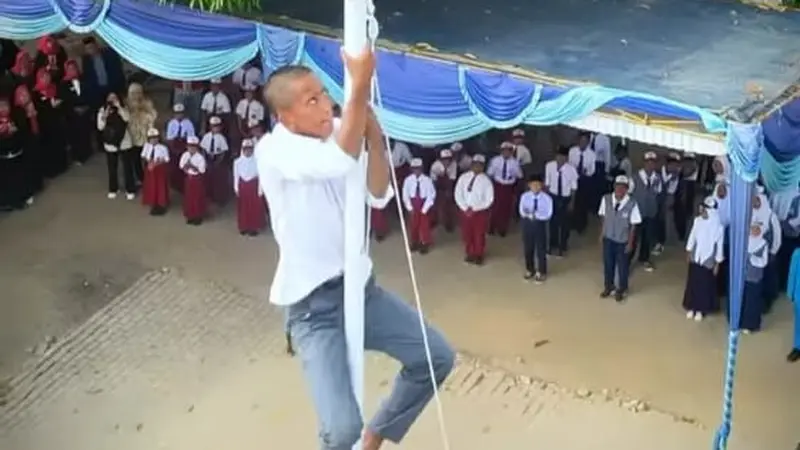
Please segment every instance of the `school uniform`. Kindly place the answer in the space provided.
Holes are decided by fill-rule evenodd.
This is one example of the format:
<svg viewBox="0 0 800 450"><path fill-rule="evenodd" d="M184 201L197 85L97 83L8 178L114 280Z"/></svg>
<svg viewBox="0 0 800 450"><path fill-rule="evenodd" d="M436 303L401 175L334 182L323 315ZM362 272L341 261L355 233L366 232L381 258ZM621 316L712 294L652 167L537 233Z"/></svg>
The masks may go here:
<svg viewBox="0 0 800 450"><path fill-rule="evenodd" d="M436 160L432 165L430 171L430 176L436 187L437 193L436 198L434 224L440 221L448 232L452 232L455 227L455 217L454 188L457 178L458 166L456 162L451 159L446 164L441 160Z"/></svg>
<svg viewBox="0 0 800 450"><path fill-rule="evenodd" d="M69 166L69 157L67 148L66 107L63 102L63 90L58 88L54 83L44 84L38 81L32 96L36 104L37 116L41 132L40 136L41 144L40 149L41 155L42 173L45 178L53 178L66 172Z"/></svg>
<svg viewBox="0 0 800 450"><path fill-rule="evenodd" d="M199 150L193 153L187 150L181 157L179 163L179 167L185 172L183 195L183 214L189 224L196 225L201 224L205 217L207 212L207 206L205 182L205 175L207 168L206 159Z"/></svg>
<svg viewBox="0 0 800 450"><path fill-rule="evenodd" d="M637 235L634 244L634 248L629 256L632 260L638 249L638 261L644 264L646 270L652 270L651 252L656 242L657 220L659 205L659 196L663 190L662 180L658 172L654 171L649 174L642 168L633 178L632 189L630 194L636 202L642 219L641 225L637 229Z"/></svg>
<svg viewBox="0 0 800 450"><path fill-rule="evenodd" d="M551 161L545 165L545 188L552 198L553 208L553 214L549 223L550 233L549 252L560 256L568 250L570 230L569 214L570 204L578 188L578 174L575 168L567 162L559 166L557 161Z"/></svg>
<svg viewBox="0 0 800 450"><path fill-rule="evenodd" d="M759 331L761 327L764 308L763 301L763 275L769 259L769 244L764 238L765 224L757 222L762 228L761 232L758 236L749 235L746 260L745 281L739 323L733 325L742 330L752 332Z"/></svg>
<svg viewBox="0 0 800 450"><path fill-rule="evenodd" d="M204 115L203 126L202 128L205 129L209 126L208 121L211 117L216 116L221 118L223 122L225 130L229 132L231 125L227 119L228 119L232 111L230 100L226 94L220 90L217 91L209 91L204 94L201 103L201 109Z"/></svg>
<svg viewBox="0 0 800 450"><path fill-rule="evenodd" d="M521 220L521 224L525 265L528 277L535 274L538 281L547 275L547 233L548 223L554 215L554 205L551 196L543 191L539 192L527 191L521 196L519 204L519 213Z"/></svg>
<svg viewBox="0 0 800 450"><path fill-rule="evenodd" d="M29 178L29 173L26 154L28 139L26 135L29 131L25 127L25 117L23 112L13 108L6 114L0 114L0 210L10 210L24 208L32 199L34 192L34 185Z"/></svg>
<svg viewBox="0 0 800 450"><path fill-rule="evenodd" d="M507 234L515 203L516 187L518 182L523 176L519 161L512 157L506 158L501 155L492 158L487 169L486 174L493 180L494 188L494 202L492 206L490 225L490 234L497 233L502 237Z"/></svg>
<svg viewBox="0 0 800 450"><path fill-rule="evenodd" d="M636 200L627 194L620 199L616 199L615 193L611 193L604 196L599 207L598 213L602 220L603 263L604 269L604 290L601 296L606 297L615 292L617 301L622 301L629 290L629 279L630 259L627 253L627 248L630 241L630 233L635 232L635 227L640 225L643 220ZM615 275L618 281L615 284Z"/></svg>
<svg viewBox="0 0 800 450"><path fill-rule="evenodd" d="M247 65L249 66L244 66L236 70L232 75L232 81L242 92L252 86L257 86L261 84L262 80L262 71L257 67Z"/></svg>
<svg viewBox="0 0 800 450"><path fill-rule="evenodd" d="M412 174L405 179L402 190L402 199L405 207L409 214L409 231L412 250L425 253L433 242L430 212L434 205L436 197L436 189L430 177L424 174Z"/></svg>
<svg viewBox="0 0 800 450"><path fill-rule="evenodd" d="M514 156L519 162L522 167L526 167L533 163L533 160L531 152L526 145L522 144L514 144Z"/></svg>
<svg viewBox="0 0 800 450"><path fill-rule="evenodd" d="M195 128L191 120L185 117L181 118L171 118L167 125L166 132L167 146L170 152L170 167L169 171L170 185L173 189L179 192L183 192L184 180L184 173L179 165L181 157L185 151L186 147L186 141L189 137L196 136Z"/></svg>
<svg viewBox="0 0 800 450"><path fill-rule="evenodd" d="M201 102L203 97L203 93L205 89L205 83L198 81L174 81L173 86L173 104L178 103L184 105L186 115L194 124L201 124Z"/></svg>
<svg viewBox="0 0 800 450"><path fill-rule="evenodd" d="M76 77L62 81L62 90L66 104L67 136L69 144L71 157L78 163L85 163L92 154L92 139L95 134L92 117L90 110L90 98L80 78Z"/></svg>
<svg viewBox="0 0 800 450"><path fill-rule="evenodd" d="M266 117L266 111L264 105L254 98L250 100L243 98L238 103L235 111L240 124L239 128L243 136L247 135L249 129L260 124L264 124Z"/></svg>
<svg viewBox="0 0 800 450"><path fill-rule="evenodd" d="M477 173L473 171L467 171L460 176L457 181L454 194L456 204L460 210L461 218L460 222L462 242L464 244L467 262L476 263L482 263L485 256L486 242L486 235L488 231L491 210L494 200L494 186L490 178L483 172Z"/></svg>
<svg viewBox="0 0 800 450"><path fill-rule="evenodd" d="M142 203L147 206L151 206L151 214L156 215L164 214L169 203L169 167L170 157L168 148L164 145L160 143L153 144L148 142L144 144L140 156L144 163L145 169L142 196Z"/></svg>
<svg viewBox="0 0 800 450"><path fill-rule="evenodd" d="M694 220L685 248L690 259L683 300L683 307L688 313L687 317L700 320L706 315L719 311L719 301L715 271L724 260L724 228L719 219L716 208L707 208L707 217L697 216ZM710 205L715 205L713 201Z"/></svg>
<svg viewBox="0 0 800 450"><path fill-rule="evenodd" d="M679 238L685 241L687 227L690 219L693 215L695 211L695 203L697 188L697 182L698 172L694 155L690 153L685 153L682 158L682 165L678 180L678 185L674 194L673 211L674 224Z"/></svg>
<svg viewBox="0 0 800 450"><path fill-rule="evenodd" d="M241 155L234 162L233 167L234 189L237 201L237 222L240 233L255 236L266 227L266 212L263 192L259 182L256 160L253 155L249 156Z"/></svg>
<svg viewBox="0 0 800 450"><path fill-rule="evenodd" d="M590 142L590 148L595 152L595 170L593 178L594 182L594 186L593 191L594 195L593 202L591 206L591 210L596 210L599 206L600 200L606 191L606 175L611 166L612 159L611 154L611 143L610 139L607 135L600 133L593 133Z"/></svg>
<svg viewBox="0 0 800 450"><path fill-rule="evenodd" d="M228 143L226 137L221 133L207 132L200 141L200 146L206 157L208 167L208 171L206 179L206 185L209 198L218 205L224 205L229 199L231 191L231 170L228 157L229 149Z"/></svg>
<svg viewBox="0 0 800 450"><path fill-rule="evenodd" d="M596 153L589 147L582 149L576 145L569 149L568 157L568 161L576 170L579 176L574 208L572 228L581 234L585 231L588 224L588 216L591 210L592 198L594 194L595 187L593 182L596 169Z"/></svg>

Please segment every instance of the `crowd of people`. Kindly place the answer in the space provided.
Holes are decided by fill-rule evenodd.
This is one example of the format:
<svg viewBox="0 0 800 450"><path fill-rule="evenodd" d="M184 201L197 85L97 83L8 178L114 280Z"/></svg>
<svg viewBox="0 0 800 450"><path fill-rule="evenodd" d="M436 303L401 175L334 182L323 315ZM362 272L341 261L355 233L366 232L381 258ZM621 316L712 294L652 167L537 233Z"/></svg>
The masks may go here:
<svg viewBox="0 0 800 450"><path fill-rule="evenodd" d="M727 289L728 227L733 210L729 198L730 167L726 157L699 157L689 153L645 153L643 167L634 171L624 140L612 148L611 139L603 134L579 133L573 145L558 148L552 160L537 165L527 144L526 129L518 128L504 135L497 144L468 142L426 147L393 140L390 157L400 188L396 200L407 215L412 250L424 255L433 249L437 226L446 234L460 228L465 263L482 266L487 260L487 235L507 236L514 221L520 225L525 278L539 284L548 280L548 259L569 257L571 233L586 233L591 216L599 217L605 287L599 296L624 301L629 291L629 277L634 261L649 273L655 270L654 258L663 251L669 233L685 246L688 272L683 303L688 318L696 321L725 309ZM55 37L40 38L35 56L20 49L2 79L0 94L0 208L11 210L28 207L47 181L86 161L96 149L104 152L108 169L108 199L115 199L121 191L129 201L139 196L154 217L166 214L174 191L180 194L186 224L201 225L214 204L220 209L236 198L238 230L242 235L257 236L267 225L268 209L258 176L253 148L274 122L259 93L265 77L254 60L224 79L214 79L204 83L176 81L173 87L172 114L160 130L157 112L140 83L127 83L119 56L86 37L81 64L69 58ZM800 193L793 191L769 196L760 185L754 193L741 328L750 333L760 330L762 315L768 313L786 283L790 256L800 241ZM381 241L391 232L390 207L371 209L371 227L375 240ZM788 355L792 362L800 358L800 348Z"/></svg>

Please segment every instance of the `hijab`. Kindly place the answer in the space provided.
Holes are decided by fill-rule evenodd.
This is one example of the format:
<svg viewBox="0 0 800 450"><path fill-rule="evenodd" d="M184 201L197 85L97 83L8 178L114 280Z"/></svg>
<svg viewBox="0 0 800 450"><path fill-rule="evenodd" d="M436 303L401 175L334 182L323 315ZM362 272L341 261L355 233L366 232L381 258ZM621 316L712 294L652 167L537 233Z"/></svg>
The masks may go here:
<svg viewBox="0 0 800 450"><path fill-rule="evenodd" d="M31 93L26 85L20 85L15 89L14 96L14 105L24 110L29 122L31 132L35 134L39 134L39 126L37 116L37 112L32 102Z"/></svg>
<svg viewBox="0 0 800 450"><path fill-rule="evenodd" d="M48 99L52 99L56 97L57 89L55 84L54 84L50 74L46 68L40 68L36 75L36 81L34 89L41 94L44 98Z"/></svg>
<svg viewBox="0 0 800 450"><path fill-rule="evenodd" d="M722 245L724 241L724 235L725 231L724 226L721 221L717 209L717 200L712 196L707 197L701 206L705 212L706 218L701 213L695 217L690 234L694 239L690 238L689 243L692 247L687 247L687 251L692 251L692 261L700 263L714 257L717 251L717 245Z"/></svg>
<svg viewBox="0 0 800 450"><path fill-rule="evenodd" d="M38 51L45 55L49 56L53 56L57 54L58 50L58 44L55 39L51 35L41 36L37 41L36 47Z"/></svg>
<svg viewBox="0 0 800 450"><path fill-rule="evenodd" d="M720 182L715 186L713 194L711 196L716 202L716 210L719 219L723 226L728 226L730 221L730 193L726 182ZM719 190L720 186L725 186L726 194L724 198L719 196Z"/></svg>
<svg viewBox="0 0 800 450"><path fill-rule="evenodd" d="M77 62L71 59L64 62L64 70L63 81L68 82L74 80L79 79L81 75Z"/></svg>
<svg viewBox="0 0 800 450"><path fill-rule="evenodd" d="M721 173L716 173L715 182L719 183L723 181L728 182L730 179L730 164L726 156L723 155L715 157L714 161L719 163L722 169Z"/></svg>

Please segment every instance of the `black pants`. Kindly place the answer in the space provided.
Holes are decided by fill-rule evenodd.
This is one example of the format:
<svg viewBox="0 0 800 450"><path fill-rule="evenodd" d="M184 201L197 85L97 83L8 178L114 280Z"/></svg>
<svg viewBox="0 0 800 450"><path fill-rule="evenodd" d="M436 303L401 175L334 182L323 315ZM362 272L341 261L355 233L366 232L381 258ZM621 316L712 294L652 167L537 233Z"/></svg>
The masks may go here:
<svg viewBox="0 0 800 450"><path fill-rule="evenodd" d="M572 215L572 226L574 230L581 234L585 231L588 225L588 215L589 217L592 201L593 193L592 191L593 187L592 178L584 176L580 176L578 183L578 188L576 192L575 205Z"/></svg>
<svg viewBox="0 0 800 450"><path fill-rule="evenodd" d="M131 159L132 164L133 168L134 181L137 186L143 184L144 178L144 169L142 161L140 157L142 149L142 146L134 146L128 151L133 153Z"/></svg>
<svg viewBox="0 0 800 450"><path fill-rule="evenodd" d="M568 251L568 242L570 233L569 214L568 210L570 201L570 197L563 197L553 196L553 215L550 221L550 252Z"/></svg>
<svg viewBox="0 0 800 450"><path fill-rule="evenodd" d="M664 245L666 243L667 229L667 204L666 206L667 199L663 197L659 199L658 211L655 220L655 241L651 243L651 246L658 244Z"/></svg>
<svg viewBox="0 0 800 450"><path fill-rule="evenodd" d="M528 219L522 219L522 231L524 255L526 270L532 273L539 273L543 275L547 274L546 246L547 242L547 221L534 220Z"/></svg>
<svg viewBox="0 0 800 450"><path fill-rule="evenodd" d="M110 152L106 152L106 157L108 173L108 193L115 193L119 191L119 164L121 158L124 184L125 192L131 194L136 192L134 177L134 171L133 167L134 159L138 159L138 154L129 149L125 151Z"/></svg>
<svg viewBox="0 0 800 450"><path fill-rule="evenodd" d="M642 263L646 262L650 262L651 254L652 249L655 243L657 230L657 219L654 217L642 217L642 222L637 228L636 233L636 237L634 241L634 247L629 255L629 259L633 259L638 250L638 261Z"/></svg>

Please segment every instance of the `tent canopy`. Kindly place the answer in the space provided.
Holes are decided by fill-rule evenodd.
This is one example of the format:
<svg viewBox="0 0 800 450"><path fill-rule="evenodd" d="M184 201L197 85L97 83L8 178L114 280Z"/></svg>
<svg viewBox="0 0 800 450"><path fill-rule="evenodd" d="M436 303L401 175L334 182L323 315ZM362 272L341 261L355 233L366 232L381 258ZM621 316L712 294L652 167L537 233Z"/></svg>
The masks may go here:
<svg viewBox="0 0 800 450"><path fill-rule="evenodd" d="M623 0L613 1L581 0L532 0L524 2L517 0L381 0L376 2L383 37L406 43L425 42L446 52L474 54L482 60L506 63L573 80L586 80L608 86L662 96L716 111L743 105L747 99L747 87L762 89L766 100L774 98L798 78L796 67L800 54L795 45L800 37L800 14L764 11L732 1L716 0ZM332 27L341 27L342 13L340 2L262 0L263 10Z"/></svg>
<svg viewBox="0 0 800 450"><path fill-rule="evenodd" d="M491 128L507 128L520 124L549 125L561 123L638 140L643 142L707 154L721 154L727 152L722 137L731 125L717 115L698 107L652 95L594 85L577 85L536 75L517 77L500 67L495 71L424 57L404 51L387 51L380 55L378 73L381 82L382 106L378 111L389 134L397 138L422 143L441 143L461 140ZM186 80L207 79L228 74L260 52L265 66L270 68L289 63L303 63L315 69L335 99L341 100L342 67L337 42L331 39L268 25L203 13L178 6L164 6L145 0L5 0L0 3L0 36L16 39L30 39L67 28L80 32L95 32L125 58L143 69L168 78ZM396 26L425 32L425 23L434 23L447 34L460 35L457 28L464 23L496 30L499 37L508 28L503 20L481 26L484 16L438 15L422 9L414 19L424 26ZM340 23L339 4L299 0L273 8L295 7L307 12L319 9L330 23ZM589 36L597 26L596 20L591 26L565 22L544 35L563 35L577 29L575 35ZM650 121L655 117L689 121L702 124L702 132L658 125ZM400 0L386 0L378 6L390 32L396 10L390 6ZM541 15L556 24L570 16L563 10L549 11L545 8ZM450 8L466 14L481 8L459 4ZM631 113L650 115L644 121L628 120ZM498 2L497 9L513 11L513 6ZM590 67L594 62L576 61L577 67ZM490 51L502 55L503 45ZM727 141L727 149L741 140ZM571 5L581 11L588 5ZM611 117L606 111L622 112ZM273 7L268 0L264 9Z"/></svg>

